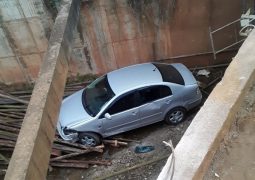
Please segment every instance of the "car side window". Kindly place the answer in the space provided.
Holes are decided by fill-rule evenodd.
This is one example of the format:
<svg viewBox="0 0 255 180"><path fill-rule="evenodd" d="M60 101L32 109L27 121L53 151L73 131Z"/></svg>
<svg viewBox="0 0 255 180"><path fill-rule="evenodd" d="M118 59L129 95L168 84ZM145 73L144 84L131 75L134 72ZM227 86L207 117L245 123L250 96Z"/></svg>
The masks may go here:
<svg viewBox="0 0 255 180"><path fill-rule="evenodd" d="M145 104L149 102L155 101L155 100L159 99L172 95L171 89L169 87L165 86L151 86L153 87L149 87L139 90L140 100L140 105Z"/></svg>
<svg viewBox="0 0 255 180"><path fill-rule="evenodd" d="M172 95L172 92L170 88L166 86L160 86L160 98L162 98Z"/></svg>
<svg viewBox="0 0 255 180"><path fill-rule="evenodd" d="M135 93L136 92L125 95L115 102L107 111L108 113L112 115L115 114L125 111L129 109L131 109L135 107L136 107L135 98Z"/></svg>

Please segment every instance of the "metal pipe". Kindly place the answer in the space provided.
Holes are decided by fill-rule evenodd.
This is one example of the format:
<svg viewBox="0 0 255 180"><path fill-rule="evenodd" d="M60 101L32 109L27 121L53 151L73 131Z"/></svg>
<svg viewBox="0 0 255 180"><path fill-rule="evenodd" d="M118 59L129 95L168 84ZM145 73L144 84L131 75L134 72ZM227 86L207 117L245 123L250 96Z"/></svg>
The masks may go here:
<svg viewBox="0 0 255 180"><path fill-rule="evenodd" d="M185 58L197 56L207 55L212 54L214 53L211 51L208 52L204 52L191 54L176 56L170 57L166 59L160 59L157 61L162 61L174 59ZM223 52L228 52L237 51L237 49L230 49Z"/></svg>
<svg viewBox="0 0 255 180"><path fill-rule="evenodd" d="M236 20L221 27L215 30L211 31L212 34L215 33L220 30L224 29L224 28L233 24L241 20L240 18Z"/></svg>
<svg viewBox="0 0 255 180"><path fill-rule="evenodd" d="M197 70L209 68L216 68L225 67L229 65L229 63L224 63L226 64L219 64L207 66L198 67L190 68L189 69L193 71L193 70Z"/></svg>
<svg viewBox="0 0 255 180"><path fill-rule="evenodd" d="M213 37L211 29L211 27L209 27L209 33L211 45L213 53L214 59L216 59L216 56L214 44Z"/></svg>
<svg viewBox="0 0 255 180"><path fill-rule="evenodd" d="M238 44L245 40L247 38L245 38L243 39L228 46L222 49L215 52L215 54L217 54L225 50Z"/></svg>

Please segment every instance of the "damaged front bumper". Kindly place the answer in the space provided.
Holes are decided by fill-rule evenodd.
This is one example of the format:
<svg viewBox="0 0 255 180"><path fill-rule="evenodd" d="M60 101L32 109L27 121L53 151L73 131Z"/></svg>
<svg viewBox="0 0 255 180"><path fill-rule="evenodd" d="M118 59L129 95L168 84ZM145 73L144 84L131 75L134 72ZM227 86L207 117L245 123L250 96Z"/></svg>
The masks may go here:
<svg viewBox="0 0 255 180"><path fill-rule="evenodd" d="M78 132L71 132L67 134L65 134L64 130L64 126L63 128L58 120L57 127L58 132L62 139L63 139L70 142L74 142L78 140Z"/></svg>

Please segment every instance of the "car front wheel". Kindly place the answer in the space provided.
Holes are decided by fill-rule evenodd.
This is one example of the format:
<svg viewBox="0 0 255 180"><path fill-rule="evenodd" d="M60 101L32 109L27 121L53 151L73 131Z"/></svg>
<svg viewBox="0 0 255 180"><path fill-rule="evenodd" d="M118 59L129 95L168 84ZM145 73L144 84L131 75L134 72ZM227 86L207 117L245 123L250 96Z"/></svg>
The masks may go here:
<svg viewBox="0 0 255 180"><path fill-rule="evenodd" d="M93 147L101 144L101 140L100 136L94 133L86 132L82 133L80 133L79 136L79 142L84 145L89 147Z"/></svg>
<svg viewBox="0 0 255 180"><path fill-rule="evenodd" d="M166 114L165 121L169 124L176 125L183 121L185 119L186 111L184 108L178 107L179 108L175 108L171 110Z"/></svg>

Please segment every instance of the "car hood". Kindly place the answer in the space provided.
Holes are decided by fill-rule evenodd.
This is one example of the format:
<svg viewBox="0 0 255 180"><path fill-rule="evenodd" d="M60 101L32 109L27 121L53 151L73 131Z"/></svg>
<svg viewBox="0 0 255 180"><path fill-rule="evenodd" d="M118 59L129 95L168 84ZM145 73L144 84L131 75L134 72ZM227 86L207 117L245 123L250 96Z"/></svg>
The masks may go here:
<svg viewBox="0 0 255 180"><path fill-rule="evenodd" d="M63 127L67 127L71 125L73 125L81 121L86 121L92 119L92 118L85 110L82 103L82 93L84 89L81 90L71 95L63 100L62 103L60 110L59 119L60 125Z"/></svg>
<svg viewBox="0 0 255 180"><path fill-rule="evenodd" d="M178 63L173 63L175 64L170 64L177 69L182 76L184 80L186 86L187 85L192 85L197 83L197 82L193 75L187 67L182 64Z"/></svg>

